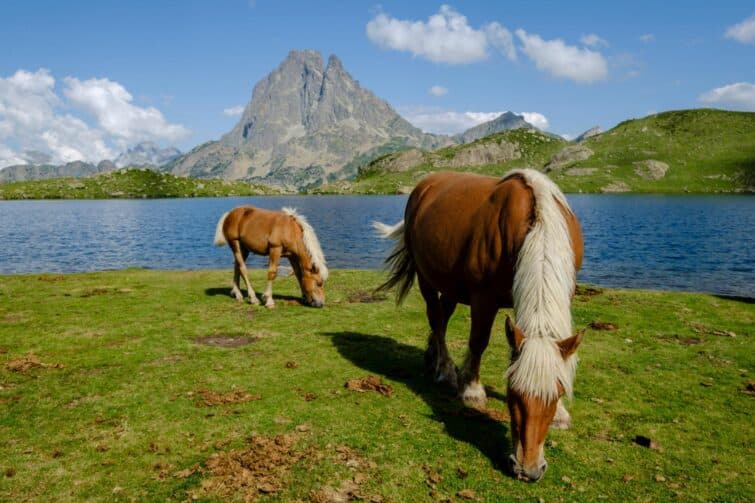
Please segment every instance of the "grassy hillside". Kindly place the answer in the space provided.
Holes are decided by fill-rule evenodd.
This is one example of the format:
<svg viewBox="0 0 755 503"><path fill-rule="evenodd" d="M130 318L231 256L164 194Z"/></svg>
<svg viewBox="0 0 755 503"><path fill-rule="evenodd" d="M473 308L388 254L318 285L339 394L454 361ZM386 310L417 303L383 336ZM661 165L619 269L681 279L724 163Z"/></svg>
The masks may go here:
<svg viewBox="0 0 755 503"><path fill-rule="evenodd" d="M482 382L488 386L489 403L484 411L463 408L455 398L426 380L421 372L427 329L423 303L415 288L402 308L369 292L383 277L377 272L335 270L326 286L327 307L317 310L298 304L299 289L291 275L276 280L277 306L273 311L234 302L228 295L231 270L174 272L131 270L85 274L0 276L0 501L158 501L172 500L350 501L499 501L754 501L753 443L755 306L750 303L698 294L580 288L573 306L575 325L588 328L581 350L574 399L569 406L574 422L572 430L550 432L545 452L550 469L536 485L516 481L505 470L511 440L503 376L510 358L500 313L482 364ZM460 305L450 323L448 339L454 361L461 362L469 328L469 308ZM372 375L381 392L347 390L346 382ZM264 284L266 271L251 271L254 286Z"/></svg>
<svg viewBox="0 0 755 503"><path fill-rule="evenodd" d="M318 189L317 193L390 193L405 192L428 172L447 169L489 174L497 176L514 167L527 166L545 170L548 165L550 175L566 192L647 192L678 193L755 192L755 113L735 112L705 109L666 112L624 122L609 131L576 145L523 130L508 131L489 136L468 145L455 146L416 156L412 164L392 169L398 154L391 154L373 162L360 172L355 180L331 184ZM477 149L503 141L516 144L523 156L519 159L473 166L465 165L444 166L442 160L462 156L470 149ZM586 159L570 161L568 154L563 162L549 165L549 161L563 149L580 151L588 154ZM653 175L647 165L661 170Z"/></svg>
<svg viewBox="0 0 755 503"><path fill-rule="evenodd" d="M622 123L606 133L588 139L582 143L596 153L588 159L574 163L570 168L596 168L592 175L570 176L569 167L554 173L553 177L564 190L594 192L611 183L625 182L630 190L637 192L734 192L755 188L755 113L735 112L707 109L666 112ZM637 164L647 160L658 160L670 166L665 176L659 180L644 178L636 173Z"/></svg>
<svg viewBox="0 0 755 503"><path fill-rule="evenodd" d="M0 184L0 199L90 199L135 198L196 197L235 196L267 194L277 194L278 190L262 185L243 182L231 182L218 179L195 179L179 177L143 168L121 170L86 178L62 178Z"/></svg>

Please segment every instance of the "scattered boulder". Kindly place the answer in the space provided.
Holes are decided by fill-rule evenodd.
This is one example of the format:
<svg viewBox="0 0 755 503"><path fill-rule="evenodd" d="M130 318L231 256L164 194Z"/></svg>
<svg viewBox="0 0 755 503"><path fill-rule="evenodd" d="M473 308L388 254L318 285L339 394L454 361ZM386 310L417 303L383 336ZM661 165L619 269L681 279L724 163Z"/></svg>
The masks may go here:
<svg viewBox="0 0 755 503"><path fill-rule="evenodd" d="M378 162L382 170L386 172L404 172L417 165L422 164L425 160L423 152L417 149L411 149L387 157Z"/></svg>
<svg viewBox="0 0 755 503"><path fill-rule="evenodd" d="M570 168L564 172L565 175L570 176L584 176L591 175L597 172L597 168Z"/></svg>
<svg viewBox="0 0 755 503"><path fill-rule="evenodd" d="M594 153L592 150L585 146L581 145L569 145L561 150L552 157L549 162L545 165L544 170L547 173L551 171L559 170L572 163L589 159Z"/></svg>
<svg viewBox="0 0 755 503"><path fill-rule="evenodd" d="M497 143L485 143L473 144L461 149L451 159L445 159L437 156L433 159L433 163L436 167L447 168L453 168L477 166L483 166L491 164L503 163L521 158L521 153L516 144L505 141Z"/></svg>
<svg viewBox="0 0 755 503"><path fill-rule="evenodd" d="M627 183L623 181L616 181L618 182L613 182L605 186L600 189L602 193L620 193L629 192L631 189Z"/></svg>
<svg viewBox="0 0 755 503"><path fill-rule="evenodd" d="M665 177L666 174L669 169L669 165L663 162L655 160L644 160L642 161L638 161L633 163L635 174L643 178L651 180L659 180Z"/></svg>

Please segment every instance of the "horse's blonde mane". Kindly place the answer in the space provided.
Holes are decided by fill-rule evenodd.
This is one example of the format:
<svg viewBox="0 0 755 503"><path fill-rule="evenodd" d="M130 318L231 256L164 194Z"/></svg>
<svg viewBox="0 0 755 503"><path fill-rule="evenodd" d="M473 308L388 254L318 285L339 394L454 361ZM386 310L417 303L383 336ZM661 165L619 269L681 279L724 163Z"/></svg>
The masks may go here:
<svg viewBox="0 0 755 503"><path fill-rule="evenodd" d="M534 222L525 239L518 256L512 290L516 323L524 336L524 340L506 375L513 389L523 394L553 401L558 398L557 382L561 383L567 396L571 396L577 359L575 353L564 362L557 342L572 336L571 296L575 286L575 259L568 226L560 208L571 211L563 194L553 181L545 175L532 169L516 169L507 173L504 178L517 175L521 177L534 194Z"/></svg>
<svg viewBox="0 0 755 503"><path fill-rule="evenodd" d="M283 207L282 212L291 216L295 219L302 229L303 239L304 245L312 261L319 271L323 281L327 280L329 272L326 263L325 258L315 231L304 216L298 213L296 209L288 207Z"/></svg>

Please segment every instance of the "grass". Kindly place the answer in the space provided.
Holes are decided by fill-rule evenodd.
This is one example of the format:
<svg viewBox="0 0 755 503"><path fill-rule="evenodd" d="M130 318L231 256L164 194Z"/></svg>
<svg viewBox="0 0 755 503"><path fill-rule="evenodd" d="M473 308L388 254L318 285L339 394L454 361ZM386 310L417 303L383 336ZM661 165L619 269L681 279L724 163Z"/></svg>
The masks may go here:
<svg viewBox="0 0 755 503"><path fill-rule="evenodd" d="M0 185L0 199L91 199L136 198L203 197L239 196L269 194L279 194L278 190L260 184L216 179L195 179L175 176L144 168L131 168L84 178L63 178L6 183Z"/></svg>
<svg viewBox="0 0 755 503"><path fill-rule="evenodd" d="M472 414L422 376L422 357L427 330L423 303L415 290L402 308L369 293L382 276L379 272L335 270L327 285L328 305L319 311L298 305L298 287L291 276L276 281L277 307L273 311L236 303L227 295L231 271L123 271L74 274L0 276L0 500L125 500L244 499L243 488L211 477L209 466L251 445L264 454L264 438L286 433L299 454L285 466L286 441L280 441L274 455L257 460L282 462L266 500L310 500L345 488L376 501L439 501L469 489L478 501L527 500L754 501L753 395L746 390L755 366L755 308L751 302L708 295L650 291L586 289L575 298L572 311L578 328L596 321L616 324L617 330L587 329L572 404L573 430L550 432L546 455L551 467L542 482L528 485L510 478L502 467L510 445L508 422L499 420L505 410L503 374L509 357L500 315L483 361L481 378L488 387L490 417ZM464 353L470 310L460 305L449 327L449 345L457 363ZM375 374L394 389L392 396L346 390L345 381ZM196 342L206 336L250 337L256 342L228 349ZM235 393L260 399L215 406L202 406L201 395ZM32 354L49 366L14 372L12 363ZM639 435L651 438L657 448L643 447L632 441ZM252 271L252 282L263 287L264 271Z"/></svg>

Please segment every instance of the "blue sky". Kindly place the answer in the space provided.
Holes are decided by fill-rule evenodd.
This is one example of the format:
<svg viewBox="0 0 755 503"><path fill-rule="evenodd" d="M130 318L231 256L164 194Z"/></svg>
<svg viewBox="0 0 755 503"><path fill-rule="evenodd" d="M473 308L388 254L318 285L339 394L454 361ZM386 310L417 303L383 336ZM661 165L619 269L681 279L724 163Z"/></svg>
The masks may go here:
<svg viewBox="0 0 755 503"><path fill-rule="evenodd" d="M70 160L77 156L90 160L118 152L140 140L152 140L184 150L228 132L239 118L223 111L248 103L254 84L278 65L291 49L309 48L338 55L351 75L417 125L433 132L452 132L501 111L528 112L538 124L557 134L575 135L597 124L607 130L620 121L658 111L705 106L755 111L755 3L742 1L628 2L384 2L352 1L326 2L253 0L148 2L6 0L1 3L0 60L0 166L26 159L30 149L48 154L55 160Z"/></svg>

